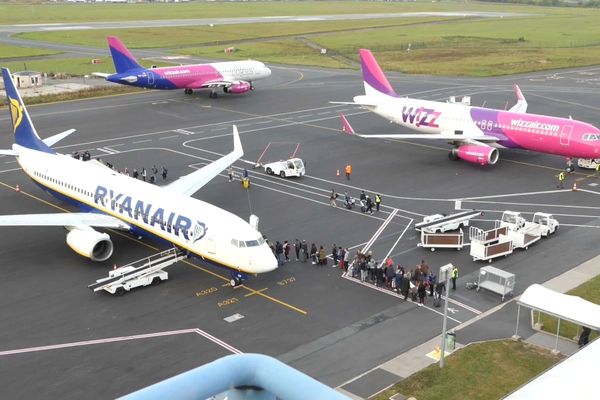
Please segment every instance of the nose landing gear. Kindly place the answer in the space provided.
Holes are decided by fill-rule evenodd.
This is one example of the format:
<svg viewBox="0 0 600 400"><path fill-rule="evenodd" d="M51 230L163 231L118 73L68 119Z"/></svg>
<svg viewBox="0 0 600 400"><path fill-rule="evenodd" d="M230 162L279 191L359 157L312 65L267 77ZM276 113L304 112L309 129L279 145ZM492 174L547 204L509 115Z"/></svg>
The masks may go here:
<svg viewBox="0 0 600 400"><path fill-rule="evenodd" d="M248 279L247 275L238 271L231 271L231 274L230 285L235 288L241 285Z"/></svg>

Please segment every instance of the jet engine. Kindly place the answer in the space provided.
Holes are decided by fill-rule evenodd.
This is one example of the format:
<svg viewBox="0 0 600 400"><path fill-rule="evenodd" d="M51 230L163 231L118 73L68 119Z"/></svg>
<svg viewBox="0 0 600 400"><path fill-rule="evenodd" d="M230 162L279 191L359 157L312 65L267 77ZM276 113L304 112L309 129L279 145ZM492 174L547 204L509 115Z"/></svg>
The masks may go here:
<svg viewBox="0 0 600 400"><path fill-rule="evenodd" d="M225 93L236 94L242 94L247 92L251 90L252 88L250 82L239 81L229 86L225 86L223 89Z"/></svg>
<svg viewBox="0 0 600 400"><path fill-rule="evenodd" d="M458 159L458 158L471 163L477 163L481 165L493 165L498 161L499 153L497 149L492 147L479 145L464 145L453 149L450 154L450 159Z"/></svg>
<svg viewBox="0 0 600 400"><path fill-rule="evenodd" d="M82 229L74 228L69 231L66 238L67 244L77 253L94 261L105 261L113 254L113 244L108 234L99 232L92 229Z"/></svg>

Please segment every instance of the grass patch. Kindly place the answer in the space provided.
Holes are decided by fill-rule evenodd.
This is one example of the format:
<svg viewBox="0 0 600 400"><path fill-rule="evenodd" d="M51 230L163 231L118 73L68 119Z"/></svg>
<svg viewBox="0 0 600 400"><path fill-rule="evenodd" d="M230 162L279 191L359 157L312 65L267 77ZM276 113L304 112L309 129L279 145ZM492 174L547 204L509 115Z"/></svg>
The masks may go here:
<svg viewBox="0 0 600 400"><path fill-rule="evenodd" d="M179 52L183 54L227 60L234 60L257 59L264 62L271 63L311 66L317 66L333 68L349 68L349 64L330 57L320 55L319 51L298 40L286 40L282 41L276 41L249 43L242 43L236 46L236 52L225 54L222 46L216 46L181 49Z"/></svg>
<svg viewBox="0 0 600 400"><path fill-rule="evenodd" d="M107 47L106 37L110 35L117 35L131 49L153 48L186 47L205 45L213 45L238 41L332 32L341 31L353 32L358 29L389 27L395 27L430 22L446 21L456 18L444 17L430 17L426 18L408 18L338 21L334 23L330 21L283 23L267 23L216 25L212 27L208 25L196 26L156 28L93 30L78 31L75 36L72 31L35 32L22 33L15 36L25 39L99 47Z"/></svg>
<svg viewBox="0 0 600 400"><path fill-rule="evenodd" d="M596 277L583 284L567 293L568 294L580 297L596 304L600 304L600 276L596 276ZM543 325L543 330L556 335L557 318L544 314L538 312L534 312L535 321L540 321ZM572 339L580 333L580 326L563 320L561 320L560 331L560 336L570 339ZM592 330L590 337L590 342L598 336L598 332Z"/></svg>
<svg viewBox="0 0 600 400"><path fill-rule="evenodd" d="M112 58L108 57L101 57L102 64L91 64L91 58L77 58L57 59L35 60L24 62L11 62L3 64L4 67L7 67L13 72L25 70L32 70L48 74L50 76L68 77L69 76L81 76L88 75L94 72L113 73L115 72ZM147 67L154 65L160 66L173 64L159 63L154 61L140 60L141 64Z"/></svg>
<svg viewBox="0 0 600 400"><path fill-rule="evenodd" d="M61 54L62 52L45 49L33 48L17 46L9 45L0 43L0 63L5 59L19 58L26 57L48 56L49 55Z"/></svg>
<svg viewBox="0 0 600 400"><path fill-rule="evenodd" d="M25 104L29 105L56 102L64 101L77 100L88 98L113 95L119 94L132 93L143 91L144 89L130 87L128 86L115 85L113 86L107 86L95 87L75 92L47 95L42 95L23 98ZM1 104L6 104L6 98L0 95Z"/></svg>
<svg viewBox="0 0 600 400"><path fill-rule="evenodd" d="M440 4L433 4L427 1L407 3L359 1L294 1L292 2L213 2L199 2L172 4L150 3L136 4L16 4L0 3L0 24L39 23L119 21L128 20L213 18L218 17L244 17L298 15L351 14L431 11L443 9L456 11L473 10L493 10L497 5L455 2ZM504 9L517 11L535 8L516 5L507 5Z"/></svg>
<svg viewBox="0 0 600 400"><path fill-rule="evenodd" d="M556 356L545 350L522 342L506 341L495 341L470 345L458 351L446 358L446 366L441 370L438 364L434 364L414 374L375 397L374 400L387 400L396 393L415 397L420 400L462 400L466 399L475 400L482 400L499 399L533 378L559 361L562 356Z"/></svg>

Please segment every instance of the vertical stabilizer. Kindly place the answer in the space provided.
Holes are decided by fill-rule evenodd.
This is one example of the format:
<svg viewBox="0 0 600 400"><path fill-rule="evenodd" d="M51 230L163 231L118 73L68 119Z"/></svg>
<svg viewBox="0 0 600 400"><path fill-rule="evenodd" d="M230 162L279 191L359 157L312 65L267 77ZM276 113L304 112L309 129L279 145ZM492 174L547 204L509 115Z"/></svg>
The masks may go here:
<svg viewBox="0 0 600 400"><path fill-rule="evenodd" d="M115 67L116 73L123 73L128 71L132 69L143 68L125 46L116 36L110 36L107 38L109 47L113 60Z"/></svg>
<svg viewBox="0 0 600 400"><path fill-rule="evenodd" d="M15 137L15 143L24 147L50 153L55 153L52 149L47 146L39 137L31 121L29 114L15 85L12 79L10 72L7 68L2 68L2 74L4 82L13 129Z"/></svg>
<svg viewBox="0 0 600 400"><path fill-rule="evenodd" d="M397 95L390 84L384 73L377 62L371 51L366 49L360 49L359 52L365 92L366 96L382 96L380 95L397 97Z"/></svg>

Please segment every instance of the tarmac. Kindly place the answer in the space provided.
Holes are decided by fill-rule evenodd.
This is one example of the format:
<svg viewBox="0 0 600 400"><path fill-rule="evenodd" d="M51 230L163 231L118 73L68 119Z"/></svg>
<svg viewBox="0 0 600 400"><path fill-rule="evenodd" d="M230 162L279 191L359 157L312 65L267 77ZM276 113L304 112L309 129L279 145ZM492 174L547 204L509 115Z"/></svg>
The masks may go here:
<svg viewBox="0 0 600 400"><path fill-rule="evenodd" d="M475 281L482 263L471 260L469 249L429 251L417 246L419 238L412 227L426 215L454 210L456 199L466 208L483 209L485 213L471 224L487 228L507 209L525 212L546 211L554 214L561 224L558 234L492 264L517 276L515 295L522 293L530 284L548 281L598 256L597 237L600 226L598 179L583 169L568 177L569 184L576 180L580 191L555 190L555 174L565 165L561 157L521 151L501 150L498 165L486 167L447 160L448 145L436 142L365 140L340 134L339 112L344 112L357 131L385 133L404 131L378 117L351 106L331 105L329 101L347 101L364 90L358 72L273 65L273 78L256 83L256 90L243 96L222 96L210 100L204 91L188 97L179 91L155 91L27 107L42 138L74 127L78 131L56 147L59 152L69 154L86 150L121 169L166 165L170 172L165 185L232 150L231 125L237 124L246 155L233 166L238 174L247 167L253 184L245 193L238 181L229 184L224 172L196 195L245 219L252 213L260 216L260 231L273 240L305 239L330 248L334 242L354 251L369 246L379 260L389 252L395 261L409 268L424 259L433 269L450 262L460 267L459 289L453 294L448 328L458 329L458 344L511 336L515 329L516 305L512 299L490 314L500 303L498 295L464 290L465 282ZM31 398L45 392L47 398L117 397L236 351L270 354L322 382L365 398L410 374L400 366L414 365L438 343L442 317L439 309L401 300L392 292L341 277L340 270L292 261L272 273L257 276L238 289L227 287L228 273L191 259L169 268L169 281L159 286L139 289L118 298L88 291L87 285L106 275L114 263L122 265L165 249L162 245L108 230L116 249L110 263L93 263L72 252L65 244L63 228L2 228L0 299L3 328L0 332L0 383L5 398ZM472 95L472 103L501 108L513 100L512 83L519 83L532 112L566 115L600 125L596 103L599 68L590 68L489 79L453 79L390 74L390 82L402 94L442 101L452 95ZM44 213L72 210L38 190L9 156L0 157L0 204L3 214ZM358 196L361 190L383 194L383 210L373 215L328 206L330 189ZM280 179L252 167L268 145L265 161L285 158L295 151L307 164L307 175L299 179ZM7 114L0 115L0 148L10 148L13 141ZM518 334L529 339L534 335L523 312ZM334 174L351 160L354 171L349 181ZM415 361L391 363L397 355L412 354Z"/></svg>
<svg viewBox="0 0 600 400"><path fill-rule="evenodd" d="M344 387L352 387L358 384L363 391L370 392L369 396L374 396L377 392L372 391L377 388L382 391L430 365L439 362L428 356L437 347L441 347L441 335L411 349L361 375L354 381L346 383ZM579 347L575 341L560 337L556 341L556 336L542 331L535 331L531 325L531 318L521 318L518 331L520 339L527 343L569 356L578 351ZM476 318L461 324L454 328L457 337L456 350L480 341L468 341L469 333L465 335L466 342L461 340L463 329L470 327L475 330L477 324L481 324L484 318L494 318L501 313L513 315L515 320L512 328L505 324L504 328L495 332L496 337L485 340L511 339L516 332L516 313L513 306L521 296L517 296L510 300L481 314ZM545 287L560 293L566 293L597 276L600 275L600 255L554 278L543 283ZM339 386L338 390L353 399L363 399ZM386 387L382 385L391 381ZM354 389L354 394L359 390ZM451 354L447 352L447 357Z"/></svg>

